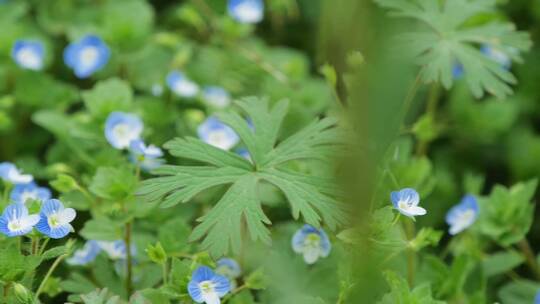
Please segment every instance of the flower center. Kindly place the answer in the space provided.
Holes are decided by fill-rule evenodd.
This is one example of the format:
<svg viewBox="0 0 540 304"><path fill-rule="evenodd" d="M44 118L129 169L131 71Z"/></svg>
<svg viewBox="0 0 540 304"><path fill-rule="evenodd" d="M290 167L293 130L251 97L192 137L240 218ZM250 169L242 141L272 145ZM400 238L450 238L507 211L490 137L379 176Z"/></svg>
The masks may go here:
<svg viewBox="0 0 540 304"><path fill-rule="evenodd" d="M91 47L86 47L82 50L81 51L79 56L82 65L86 66L90 66L94 64L96 62L99 53L96 47L90 46Z"/></svg>
<svg viewBox="0 0 540 304"><path fill-rule="evenodd" d="M36 69L40 67L41 63L40 57L36 55L31 49L27 48L23 48L18 52L17 56L20 62L26 67L32 68Z"/></svg>
<svg viewBox="0 0 540 304"><path fill-rule="evenodd" d="M245 2L237 6L236 11L238 16L245 20L250 21L255 21L259 19L261 14L260 10L253 3L249 2Z"/></svg>
<svg viewBox="0 0 540 304"><path fill-rule="evenodd" d="M405 201L401 200L403 201L399 201L398 205L400 209L404 210L408 210L411 206L412 205L408 202L410 201Z"/></svg>
<svg viewBox="0 0 540 304"><path fill-rule="evenodd" d="M57 214L53 214L48 217L48 223L50 227L55 228L61 225L61 222Z"/></svg>
<svg viewBox="0 0 540 304"><path fill-rule="evenodd" d="M177 81L174 85L174 89L178 94L187 96L191 96L197 93L197 89L198 89L196 85L190 81L185 79L183 80Z"/></svg>
<svg viewBox="0 0 540 304"><path fill-rule="evenodd" d="M10 221L8 224L8 229L11 231L17 231L21 229L22 229L23 226L19 219L17 219Z"/></svg>
<svg viewBox="0 0 540 304"><path fill-rule="evenodd" d="M24 203L30 200L35 201L33 200L38 200L38 196L36 191L24 191L21 195L21 201Z"/></svg>
<svg viewBox="0 0 540 304"><path fill-rule="evenodd" d="M203 282L199 283L199 287L203 294L206 294L214 292L214 284L209 280L205 281L201 281Z"/></svg>
<svg viewBox="0 0 540 304"><path fill-rule="evenodd" d="M321 247L320 246L321 239L319 235L315 233L311 233L307 235L305 239L304 244L306 247L315 248Z"/></svg>

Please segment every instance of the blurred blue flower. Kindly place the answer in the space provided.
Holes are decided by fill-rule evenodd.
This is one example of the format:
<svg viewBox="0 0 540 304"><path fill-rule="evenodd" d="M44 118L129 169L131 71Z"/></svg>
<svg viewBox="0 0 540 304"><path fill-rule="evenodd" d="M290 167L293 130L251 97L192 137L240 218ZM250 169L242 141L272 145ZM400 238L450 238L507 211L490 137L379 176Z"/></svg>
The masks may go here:
<svg viewBox="0 0 540 304"><path fill-rule="evenodd" d="M483 44L480 49L483 54L497 63L502 67L505 69L510 69L512 62L511 58L505 53L499 49L491 45L487 44Z"/></svg>
<svg viewBox="0 0 540 304"><path fill-rule="evenodd" d="M118 240L114 241L98 241L98 244L101 249L107 253L109 257L113 260L119 260L126 259L127 255L126 245L124 240ZM136 248L133 244L131 247L131 253L133 257L136 253Z"/></svg>
<svg viewBox="0 0 540 304"><path fill-rule="evenodd" d="M479 209L478 205L477 200L473 195L467 195L462 198L461 202L450 209L446 215L446 221L448 225L450 225L449 233L453 235L457 234L469 227L476 221L478 215Z"/></svg>
<svg viewBox="0 0 540 304"><path fill-rule="evenodd" d="M16 203L24 204L28 201L39 201L40 203L51 198L51 192L48 188L44 187L40 187L33 182L26 184L20 184L15 186L10 195L11 199Z"/></svg>
<svg viewBox="0 0 540 304"><path fill-rule="evenodd" d="M251 156L248 150L244 148L240 148L236 150L236 153L242 157L250 161L252 161Z"/></svg>
<svg viewBox="0 0 540 304"><path fill-rule="evenodd" d="M17 203L9 205L5 208L1 217L0 218L0 232L9 237L13 237L23 235L28 233L32 230L33 226L37 224L40 219L39 215L35 214L29 215L28 210L26 206L22 204L15 204Z"/></svg>
<svg viewBox="0 0 540 304"><path fill-rule="evenodd" d="M120 112L112 112L107 118L105 126L105 135L107 140L114 148L119 149L128 148L132 141L139 139L144 127L141 119L137 116L138 115Z"/></svg>
<svg viewBox="0 0 540 304"><path fill-rule="evenodd" d="M33 176L29 174L24 174L13 164L8 162L0 163L0 178L5 182L13 184L25 184L29 183L33 181Z"/></svg>
<svg viewBox="0 0 540 304"><path fill-rule="evenodd" d="M234 259L228 258L222 258L217 261L216 269L215 272L228 278L232 280L237 278L240 277L240 276L242 272L240 266Z"/></svg>
<svg viewBox="0 0 540 304"><path fill-rule="evenodd" d="M36 70L41 70L44 65L45 49L42 42L30 40L17 40L12 48L11 55L14 61L21 67L25 69Z"/></svg>
<svg viewBox="0 0 540 304"><path fill-rule="evenodd" d="M71 265L86 265L91 262L94 261L98 254L100 253L101 249L99 246L97 241L93 240L88 240L85 244L81 249L76 250L72 256L65 261Z"/></svg>
<svg viewBox="0 0 540 304"><path fill-rule="evenodd" d="M224 88L216 86L208 86L203 89L203 98L207 104L216 108L224 108L231 104L231 96Z"/></svg>
<svg viewBox="0 0 540 304"><path fill-rule="evenodd" d="M199 87L196 83L192 81L180 71L173 71L168 74L166 80L167 84L170 90L180 97L190 98L196 96L199 91Z"/></svg>
<svg viewBox="0 0 540 304"><path fill-rule="evenodd" d="M534 304L540 304L540 290L538 291L537 292L534 300Z"/></svg>
<svg viewBox="0 0 540 304"><path fill-rule="evenodd" d="M228 12L231 17L237 21L241 23L245 23L249 24L258 23L262 21L264 16L264 4L263 0L228 0Z"/></svg>
<svg viewBox="0 0 540 304"><path fill-rule="evenodd" d="M146 146L142 140L138 139L136 140L132 140L130 144L131 160L138 165L144 170L150 171L160 166L164 163L164 159L159 158L163 156L163 153L161 149L153 145Z"/></svg>
<svg viewBox="0 0 540 304"><path fill-rule="evenodd" d="M108 47L102 39L94 35L86 35L79 40L68 45L64 51L64 61L66 65L72 69L78 78L86 78L92 75L92 74L106 65L110 56L110 51Z"/></svg>
<svg viewBox="0 0 540 304"><path fill-rule="evenodd" d="M391 198L394 208L398 210L402 214L406 216L411 217L424 215L428 212L423 208L418 206L420 199L419 194L414 189L410 188L405 188L391 193Z"/></svg>
<svg viewBox="0 0 540 304"><path fill-rule="evenodd" d="M231 289L229 280L224 276L214 273L209 267L203 266L199 266L192 274L191 280L188 285L188 292L191 298L197 303L216 304L220 304L220 299L228 293Z"/></svg>
<svg viewBox="0 0 540 304"><path fill-rule="evenodd" d="M292 247L295 252L303 255L304 261L308 264L313 264L320 258L329 256L331 249L331 244L329 238L322 228L318 229L310 225L306 224L293 235L292 242Z"/></svg>
<svg viewBox="0 0 540 304"><path fill-rule="evenodd" d="M452 75L454 79L459 79L463 77L464 73L464 68L462 64L456 61L453 65L452 68Z"/></svg>
<svg viewBox="0 0 540 304"><path fill-rule="evenodd" d="M64 237L71 232L73 228L70 223L76 218L76 211L72 208L64 208L62 202L56 199L50 199L42 203L40 214L40 219L36 226L37 230L51 238L56 239Z"/></svg>
<svg viewBox="0 0 540 304"><path fill-rule="evenodd" d="M209 144L224 150L228 150L235 146L239 141L240 139L234 130L228 126L224 124L214 116L209 117L198 127L197 132L200 139Z"/></svg>

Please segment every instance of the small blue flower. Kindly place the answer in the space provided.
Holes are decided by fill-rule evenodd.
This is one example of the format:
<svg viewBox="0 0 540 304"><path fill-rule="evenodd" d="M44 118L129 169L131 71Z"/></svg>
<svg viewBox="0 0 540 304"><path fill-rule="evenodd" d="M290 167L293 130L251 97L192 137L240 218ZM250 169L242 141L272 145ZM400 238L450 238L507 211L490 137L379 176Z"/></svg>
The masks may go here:
<svg viewBox="0 0 540 304"><path fill-rule="evenodd" d="M226 90L221 87L213 86L208 86L203 89L203 97L206 103L216 108L224 108L231 104L231 96Z"/></svg>
<svg viewBox="0 0 540 304"><path fill-rule="evenodd" d="M540 304L540 292L539 290L536 294L534 301L534 304Z"/></svg>
<svg viewBox="0 0 540 304"><path fill-rule="evenodd" d="M228 0L228 12L231 17L237 21L241 23L245 23L250 24L258 23L262 21L264 16L264 4L263 0Z"/></svg>
<svg viewBox="0 0 540 304"><path fill-rule="evenodd" d="M0 219L0 232L9 237L13 237L27 234L31 231L33 227L37 224L40 219L39 215L35 214L29 215L28 210L26 206L22 204L18 204L14 203L16 204L11 204L6 207Z"/></svg>
<svg viewBox="0 0 540 304"><path fill-rule="evenodd" d="M459 79L463 77L464 73L464 68L462 64L458 62L455 62L452 67L452 75L454 79Z"/></svg>
<svg viewBox="0 0 540 304"><path fill-rule="evenodd" d="M467 195L462 198L460 203L450 209L446 216L446 221L448 225L450 225L449 233L454 236L472 225L476 220L478 215L479 209L478 204L476 198L472 195Z"/></svg>
<svg viewBox="0 0 540 304"><path fill-rule="evenodd" d="M16 203L24 204L29 201L39 201L40 203L51 198L51 192L48 188L44 187L40 187L33 182L26 184L20 184L15 186L10 195L11 199Z"/></svg>
<svg viewBox="0 0 540 304"><path fill-rule="evenodd" d="M510 69L512 62L511 58L505 53L499 49L495 47L488 44L485 44L481 46L481 52L489 58L496 62L502 67L505 69Z"/></svg>
<svg viewBox="0 0 540 304"><path fill-rule="evenodd" d="M114 148L119 149L128 148L132 141L139 139L144 127L141 119L137 115L120 112L112 112L107 118L105 126L105 135L107 140Z"/></svg>
<svg viewBox="0 0 540 304"><path fill-rule="evenodd" d="M36 70L41 70L44 65L44 56L45 50L42 42L30 40L17 40L14 45L12 49L11 55L14 61L21 67L25 69Z"/></svg>
<svg viewBox="0 0 540 304"><path fill-rule="evenodd" d="M306 224L293 235L292 242L292 247L295 252L303 255L304 261L308 264L313 264L320 258L329 256L331 249L331 244L329 238L322 228L318 229L310 225Z"/></svg>
<svg viewBox="0 0 540 304"><path fill-rule="evenodd" d="M37 230L53 239L58 239L64 237L71 232L73 228L70 223L76 218L76 211L72 208L64 208L62 202L56 199L50 199L41 204L40 219L36 226Z"/></svg>
<svg viewBox="0 0 540 304"><path fill-rule="evenodd" d="M192 81L180 71L173 71L168 74L166 80L167 84L171 91L180 97L191 98L197 95L199 91L199 87L196 83Z"/></svg>
<svg viewBox="0 0 540 304"><path fill-rule="evenodd" d="M13 164L8 162L0 163L0 178L5 182L13 184L25 184L29 183L33 181L33 176L29 174L24 174Z"/></svg>
<svg viewBox="0 0 540 304"><path fill-rule="evenodd" d="M66 65L72 69L78 78L86 78L92 75L92 74L106 65L110 56L110 51L107 45L98 36L92 35L86 35L79 40L68 45L64 51L64 61Z"/></svg>
<svg viewBox="0 0 540 304"><path fill-rule="evenodd" d="M237 278L240 277L240 276L242 272L240 266L234 259L228 258L222 258L217 261L217 266L215 272L228 278L232 280Z"/></svg>
<svg viewBox="0 0 540 304"><path fill-rule="evenodd" d="M113 260L121 260L126 259L127 255L126 244L125 246L125 241L121 240L118 240L114 241L98 241L98 244L101 249L107 253L109 257ZM133 257L136 253L136 248L133 244L131 247L131 253Z"/></svg>
<svg viewBox="0 0 540 304"><path fill-rule="evenodd" d="M191 298L197 303L216 304L220 304L220 299L230 291L230 282L226 277L215 273L208 267L204 266L199 266L192 274L191 280L188 285L188 292Z"/></svg>
<svg viewBox="0 0 540 304"><path fill-rule="evenodd" d="M406 216L411 217L424 215L428 212L423 208L418 206L420 199L419 195L414 189L410 188L405 188L398 191L391 193L391 198L394 208L398 210L402 214Z"/></svg>
<svg viewBox="0 0 540 304"><path fill-rule="evenodd" d="M163 153L161 149L153 145L146 146L142 140L134 140L130 142L130 147L131 157L132 161L140 166L144 170L149 171L159 167L164 163L164 159L159 158L163 156Z"/></svg>
<svg viewBox="0 0 540 304"><path fill-rule="evenodd" d="M240 139L234 130L223 123L215 117L211 116L204 121L197 129L198 135L200 139L209 144L224 150L228 150L235 146L239 141Z"/></svg>
<svg viewBox="0 0 540 304"><path fill-rule="evenodd" d="M70 265L86 265L94 261L98 254L100 253L101 249L99 246L97 241L93 240L88 240L85 244L83 248L79 249L74 252L73 256L65 261Z"/></svg>

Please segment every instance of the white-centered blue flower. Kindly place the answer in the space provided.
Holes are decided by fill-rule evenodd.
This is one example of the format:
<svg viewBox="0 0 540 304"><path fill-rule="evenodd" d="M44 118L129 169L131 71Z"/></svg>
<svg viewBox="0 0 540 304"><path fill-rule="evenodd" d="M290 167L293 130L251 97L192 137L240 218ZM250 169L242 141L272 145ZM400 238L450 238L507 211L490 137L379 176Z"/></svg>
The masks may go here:
<svg viewBox="0 0 540 304"><path fill-rule="evenodd" d="M391 198L394 208L398 210L402 214L406 216L411 217L424 215L428 212L423 208L418 206L420 201L420 197L416 190L409 188L405 188L391 193Z"/></svg>
<svg viewBox="0 0 540 304"><path fill-rule="evenodd" d="M242 272L240 266L236 260L229 258L222 258L217 261L216 266L215 272L224 276L230 279L234 279L239 278Z"/></svg>
<svg viewBox="0 0 540 304"><path fill-rule="evenodd" d="M224 108L230 105L231 101L231 96L224 88L216 86L208 86L203 89L203 98L206 103L211 106L217 108Z"/></svg>
<svg viewBox="0 0 540 304"><path fill-rule="evenodd" d="M119 149L128 148L131 142L139 139L144 127L142 120L137 115L128 113L118 112L112 112L107 118L105 126L105 135L107 140L114 148Z"/></svg>
<svg viewBox="0 0 540 304"><path fill-rule="evenodd" d="M258 23L262 21L264 17L264 4L263 0L228 0L228 12L231 17L237 21L241 23L245 23L250 24Z"/></svg>
<svg viewBox="0 0 540 304"><path fill-rule="evenodd" d="M26 184L20 184L15 186L10 195L11 200L12 200L16 203L24 204L30 201L39 201L40 203L51 198L51 190L45 187L40 187L33 182Z"/></svg>
<svg viewBox="0 0 540 304"><path fill-rule="evenodd" d="M489 58L496 62L502 67L505 69L510 69L512 62L511 58L504 52L501 50L493 46L488 44L485 44L481 46L481 52Z"/></svg>
<svg viewBox="0 0 540 304"><path fill-rule="evenodd" d="M179 71L171 71L167 76L166 81L168 86L170 90L180 97L191 98L195 96L199 93L199 87L196 83L191 80L183 73Z"/></svg>
<svg viewBox="0 0 540 304"><path fill-rule="evenodd" d="M308 264L313 264L320 258L326 257L330 254L331 248L331 244L329 238L322 228L318 229L310 225L306 224L294 234L291 242L294 252L303 255L304 261Z"/></svg>
<svg viewBox="0 0 540 304"><path fill-rule="evenodd" d="M200 139L209 144L224 150L228 150L235 146L239 142L240 138L233 129L221 122L220 120L213 116L209 117L198 127L197 132Z"/></svg>
<svg viewBox="0 0 540 304"><path fill-rule="evenodd" d="M33 181L33 176L29 174L24 174L13 164L8 162L0 163L0 178L5 182L13 184L25 184L29 183Z"/></svg>
<svg viewBox="0 0 540 304"><path fill-rule="evenodd" d="M163 153L161 149L153 145L146 146L144 142L138 139L139 140L133 140L130 144L131 160L138 165L142 169L148 171L152 170L161 166L165 161L159 157L163 157Z"/></svg>
<svg viewBox="0 0 540 304"><path fill-rule="evenodd" d="M97 241L93 240L88 240L82 248L76 250L72 256L65 261L71 265L86 265L94 261L98 254L100 253L101 249Z"/></svg>
<svg viewBox="0 0 540 304"><path fill-rule="evenodd" d="M56 199L50 199L42 203L40 214L40 219L36 226L37 230L53 239L58 239L64 237L72 231L74 230L70 223L76 218L76 211L72 208L64 208L62 202Z"/></svg>
<svg viewBox="0 0 540 304"><path fill-rule="evenodd" d="M13 237L27 234L31 231L33 227L37 224L40 219L39 215L35 214L29 214L27 207L23 204L14 203L9 205L5 208L1 217L0 218L0 232L9 237Z"/></svg>
<svg viewBox="0 0 540 304"><path fill-rule="evenodd" d="M68 45L64 51L64 61L66 65L72 69L78 78L86 78L92 75L92 74L106 65L110 56L110 52L109 48L102 39L94 35L87 35L78 40Z"/></svg>
<svg viewBox="0 0 540 304"><path fill-rule="evenodd" d="M40 70L43 68L45 59L45 49L43 43L39 41L29 40L17 40L13 46L12 50L11 55L14 61L21 67L25 69L36 70Z"/></svg>
<svg viewBox="0 0 540 304"><path fill-rule="evenodd" d="M98 241L98 244L101 249L106 252L109 257L113 260L122 260L127 258L127 254L126 245L124 240L118 240L114 241ZM136 253L136 248L133 244L131 247L131 253L133 257Z"/></svg>
<svg viewBox="0 0 540 304"><path fill-rule="evenodd" d="M467 195L462 198L461 202L450 209L446 215L446 221L448 225L450 225L449 233L452 235L456 235L469 227L475 222L478 216L479 208L476 198L472 195Z"/></svg>
<svg viewBox="0 0 540 304"><path fill-rule="evenodd" d="M230 290L230 284L229 279L224 276L217 274L208 267L204 266L199 266L192 274L191 280L188 285L188 292L191 298L197 303L218 304L222 301L219 299L226 295Z"/></svg>

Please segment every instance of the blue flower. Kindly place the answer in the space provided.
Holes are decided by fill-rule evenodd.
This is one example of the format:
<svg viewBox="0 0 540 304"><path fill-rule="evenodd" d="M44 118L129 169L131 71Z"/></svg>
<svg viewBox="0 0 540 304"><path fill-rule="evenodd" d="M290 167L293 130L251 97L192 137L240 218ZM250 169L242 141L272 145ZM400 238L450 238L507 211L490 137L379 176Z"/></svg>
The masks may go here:
<svg viewBox="0 0 540 304"><path fill-rule="evenodd" d="M464 73L464 68L462 64L458 62L455 62L452 67L452 75L454 79L459 79L463 77Z"/></svg>
<svg viewBox="0 0 540 304"><path fill-rule="evenodd" d="M480 49L483 54L497 63L502 67L505 69L510 69L512 62L511 58L504 52L497 48L488 44L483 44Z"/></svg>
<svg viewBox="0 0 540 304"><path fill-rule="evenodd" d="M226 90L221 87L213 86L208 86L203 89L203 97L206 103L214 107L219 108L224 108L231 104L231 96Z"/></svg>
<svg viewBox="0 0 540 304"><path fill-rule="evenodd" d="M97 241L93 240L88 240L85 244L83 248L79 249L74 252L73 256L66 260L67 263L71 265L86 265L91 262L94 261L98 254L100 253L101 249L99 246Z"/></svg>
<svg viewBox="0 0 540 304"><path fill-rule="evenodd" d="M240 148L236 150L236 153L242 157L250 161L252 161L251 156L248 150L244 148Z"/></svg>
<svg viewBox="0 0 540 304"><path fill-rule="evenodd" d="M39 215L35 214L29 215L28 210L26 206L22 204L18 204L14 203L7 206L3 212L2 216L0 218L0 232L9 237L13 237L23 235L29 233L32 229L38 222L40 219Z"/></svg>
<svg viewBox="0 0 540 304"><path fill-rule="evenodd" d="M143 124L141 119L137 115L121 112L112 112L107 118L105 126L105 135L108 142L116 149L123 149L128 147L133 140L139 139L143 129Z"/></svg>
<svg viewBox="0 0 540 304"><path fill-rule="evenodd" d="M132 161L139 165L143 170L149 171L154 169L160 166L164 163L164 159L159 159L164 155L161 149L153 145L146 146L142 140L133 140L130 144L131 157Z"/></svg>
<svg viewBox="0 0 540 304"><path fill-rule="evenodd" d="M235 146L239 141L240 139L233 129L224 124L219 120L215 117L211 116L204 121L198 128L197 132L200 139L209 144L224 150L228 150Z"/></svg>
<svg viewBox="0 0 540 304"><path fill-rule="evenodd" d="M11 55L15 62L21 67L25 69L36 70L41 70L44 65L44 55L45 51L42 43L38 41L26 40L17 40L14 45L12 49Z"/></svg>
<svg viewBox="0 0 540 304"><path fill-rule="evenodd" d="M199 87L196 83L192 81L180 71L173 71L168 74L166 80L167 84L172 92L181 97L189 98L193 97L197 95L199 91Z"/></svg>
<svg viewBox="0 0 540 304"><path fill-rule="evenodd" d="M28 174L24 174L13 164L8 162L0 163L0 177L4 182L8 182L14 184L25 184L29 183L33 181L33 176Z"/></svg>
<svg viewBox="0 0 540 304"><path fill-rule="evenodd" d="M192 274L191 280L188 285L188 292L192 299L197 303L216 304L220 304L220 299L230 291L230 284L229 279L221 275L214 273L209 267L203 266L199 266Z"/></svg>
<svg viewBox="0 0 540 304"><path fill-rule="evenodd" d="M217 261L217 266L215 272L224 276L232 280L237 278L240 277L240 276L242 272L240 266L234 259L228 258L222 258Z"/></svg>
<svg viewBox="0 0 540 304"><path fill-rule="evenodd" d="M40 203L51 198L51 192L48 188L44 187L40 187L33 182L26 184L20 184L15 186L10 195L11 199L16 203L24 204L29 201L39 201Z"/></svg>
<svg viewBox="0 0 540 304"><path fill-rule="evenodd" d="M534 304L540 304L540 292L539 290L536 294L534 301Z"/></svg>
<svg viewBox="0 0 540 304"><path fill-rule="evenodd" d="M450 225L449 233L453 235L457 234L469 227L476 221L478 215L479 209L476 198L472 195L465 195L459 204L451 208L446 215L446 221L448 225Z"/></svg>
<svg viewBox="0 0 540 304"><path fill-rule="evenodd" d="M231 17L237 21L241 23L246 23L250 24L262 22L264 15L264 4L263 0L228 0L228 12Z"/></svg>
<svg viewBox="0 0 540 304"><path fill-rule="evenodd" d="M126 259L127 255L126 245L124 240L118 240L114 241L98 241L98 244L101 249L107 253L109 257L113 260L121 260ZM131 247L131 252L132 256L134 256L136 252L136 248L133 244Z"/></svg>
<svg viewBox="0 0 540 304"><path fill-rule="evenodd" d="M394 208L398 210L402 214L406 216L411 217L424 215L428 212L423 208L418 206L420 200L419 195L414 189L410 188L405 188L391 193L391 198Z"/></svg>
<svg viewBox="0 0 540 304"><path fill-rule="evenodd" d="M78 78L86 78L92 75L92 74L106 65L110 56L110 51L107 45L98 37L94 35L86 35L79 40L68 45L64 51L64 61L66 65L72 69Z"/></svg>
<svg viewBox="0 0 540 304"><path fill-rule="evenodd" d="M292 242L292 247L295 252L303 255L304 261L308 264L313 264L320 258L329 256L331 249L331 244L329 238L322 228L318 229L310 225L306 224L293 235Z"/></svg>
<svg viewBox="0 0 540 304"><path fill-rule="evenodd" d="M41 204L40 219L36 226L37 230L53 239L58 239L63 237L73 230L73 228L70 223L76 218L76 211L72 208L64 208L62 202L56 199L50 199Z"/></svg>

